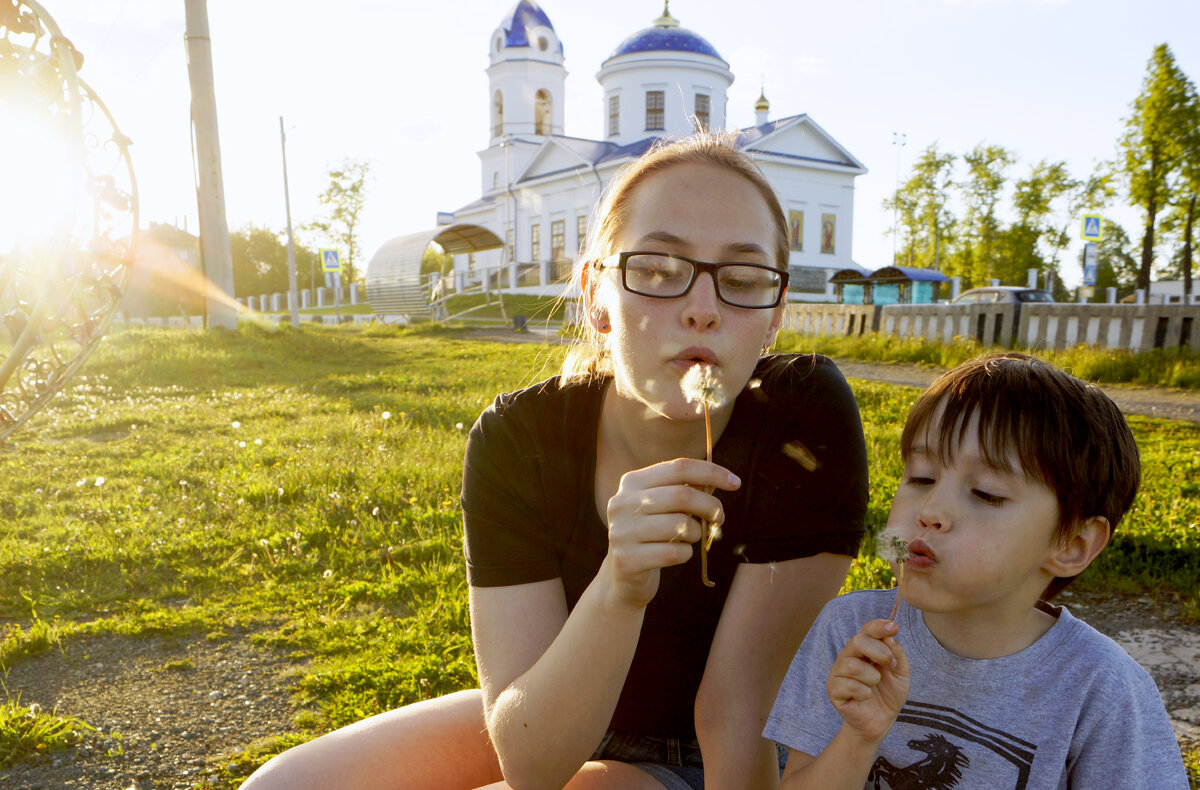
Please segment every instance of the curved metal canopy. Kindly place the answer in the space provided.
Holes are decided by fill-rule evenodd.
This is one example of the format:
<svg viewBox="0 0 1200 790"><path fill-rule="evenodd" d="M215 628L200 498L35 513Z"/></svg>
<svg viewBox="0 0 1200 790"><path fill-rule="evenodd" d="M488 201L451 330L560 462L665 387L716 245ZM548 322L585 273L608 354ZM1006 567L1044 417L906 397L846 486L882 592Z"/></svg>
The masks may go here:
<svg viewBox="0 0 1200 790"><path fill-rule="evenodd" d="M369 261L365 275L368 302L375 313L381 316L398 316L429 312L429 292L421 272L422 259L430 243L435 242L451 255L483 251L503 247L503 241L486 227L470 224L455 224L449 226L396 237L384 243Z"/></svg>

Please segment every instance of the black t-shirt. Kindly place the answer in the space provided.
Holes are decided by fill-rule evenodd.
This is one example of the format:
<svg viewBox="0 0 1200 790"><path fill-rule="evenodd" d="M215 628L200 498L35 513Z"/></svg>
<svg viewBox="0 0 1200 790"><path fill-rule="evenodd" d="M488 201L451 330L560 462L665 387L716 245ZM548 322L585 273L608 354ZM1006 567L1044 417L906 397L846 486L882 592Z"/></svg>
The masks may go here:
<svg viewBox="0 0 1200 790"><path fill-rule="evenodd" d="M716 491L726 513L721 536L709 553L707 573L716 586L708 589L701 582L698 550L687 564L663 569L658 593L648 606L635 656L610 726L615 730L662 737L694 738L694 703L718 621L738 564L778 562L827 552L855 556L862 536L868 493L866 449L857 406L845 379L830 360L816 355L773 355L760 360L749 386L739 394L729 423L714 448L714 461L739 475L743 485L735 492ZM594 492L598 424L607 380L563 385L553 378L518 392L499 396L473 426L467 444L462 493L468 581L475 587L504 586L561 578L569 608L573 608L607 554L607 527L596 510Z"/></svg>

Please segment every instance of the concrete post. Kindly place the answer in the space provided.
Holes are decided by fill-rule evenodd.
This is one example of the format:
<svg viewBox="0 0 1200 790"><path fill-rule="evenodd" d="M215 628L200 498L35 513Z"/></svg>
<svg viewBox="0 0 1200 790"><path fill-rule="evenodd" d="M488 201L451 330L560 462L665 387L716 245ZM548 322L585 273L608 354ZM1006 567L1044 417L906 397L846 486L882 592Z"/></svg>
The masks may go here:
<svg viewBox="0 0 1200 790"><path fill-rule="evenodd" d="M1000 279L996 278L989 279L989 285L995 287L1000 285Z"/></svg>
<svg viewBox="0 0 1200 790"><path fill-rule="evenodd" d="M1117 287L1106 287L1106 300L1107 304L1117 304Z"/></svg>
<svg viewBox="0 0 1200 790"><path fill-rule="evenodd" d="M958 297L961 291L961 277L955 276L950 278L950 301L952 301Z"/></svg>
<svg viewBox="0 0 1200 790"><path fill-rule="evenodd" d="M1033 289L1037 289L1038 275L1038 270L1035 268L1029 268L1027 271L1027 287Z"/></svg>
<svg viewBox="0 0 1200 790"><path fill-rule="evenodd" d="M206 314L209 326L237 329L237 315L232 296L234 291L232 263L224 197L212 60L212 52L207 13L207 0L185 0L185 36L188 70L191 93L191 110L197 174L201 251L205 275L209 282L205 289Z"/></svg>

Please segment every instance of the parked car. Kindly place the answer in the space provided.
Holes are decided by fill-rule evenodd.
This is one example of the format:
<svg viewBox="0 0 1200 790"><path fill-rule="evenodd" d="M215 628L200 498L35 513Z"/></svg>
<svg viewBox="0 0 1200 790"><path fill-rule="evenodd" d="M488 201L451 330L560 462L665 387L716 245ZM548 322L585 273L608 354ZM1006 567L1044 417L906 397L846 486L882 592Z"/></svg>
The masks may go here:
<svg viewBox="0 0 1200 790"><path fill-rule="evenodd" d="M1043 303L1053 303L1054 299L1051 293L1043 290L1014 286L990 286L970 289L962 293L952 301L952 304L1021 304L1034 302Z"/></svg>

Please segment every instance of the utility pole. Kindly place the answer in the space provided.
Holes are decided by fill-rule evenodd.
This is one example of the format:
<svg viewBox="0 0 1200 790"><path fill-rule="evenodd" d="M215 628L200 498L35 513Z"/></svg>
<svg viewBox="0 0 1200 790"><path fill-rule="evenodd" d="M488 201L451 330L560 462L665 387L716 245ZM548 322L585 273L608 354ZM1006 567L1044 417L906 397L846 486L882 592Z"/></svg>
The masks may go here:
<svg viewBox="0 0 1200 790"><path fill-rule="evenodd" d="M234 298L232 261L224 200L210 40L207 13L207 0L184 0L186 16L185 38L191 96L191 117L196 166L202 263L207 280L205 293L206 325L232 329L237 328L237 304Z"/></svg>
<svg viewBox="0 0 1200 790"><path fill-rule="evenodd" d="M292 328L299 328L299 301L293 232L290 211L290 200L288 184L286 152L286 138L283 117L280 116L281 147L283 162L283 179L287 228L287 240L289 291L289 305Z"/></svg>

